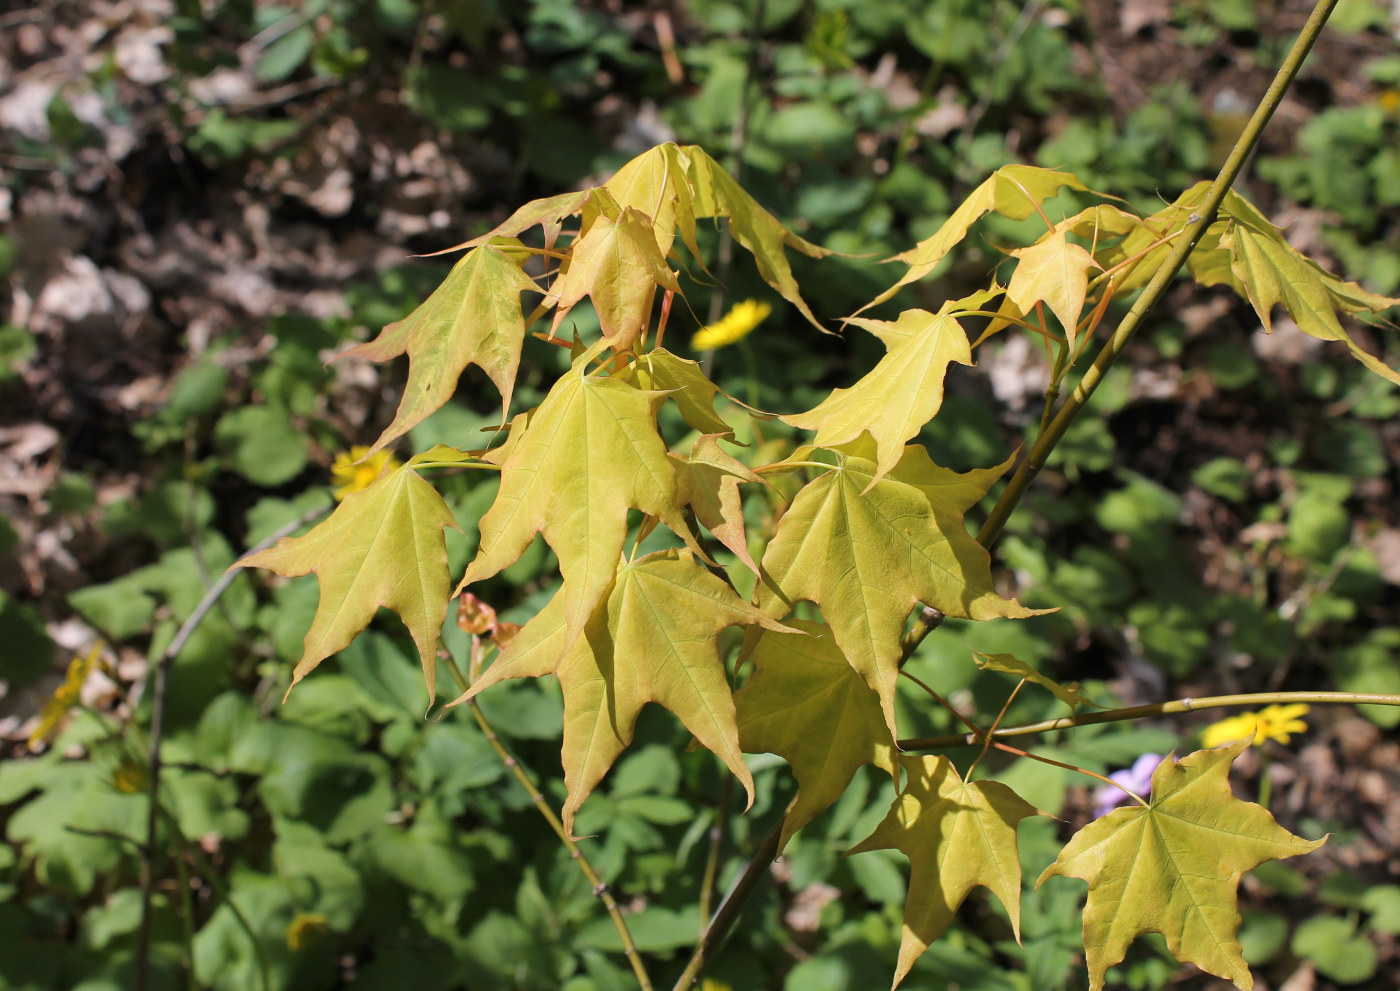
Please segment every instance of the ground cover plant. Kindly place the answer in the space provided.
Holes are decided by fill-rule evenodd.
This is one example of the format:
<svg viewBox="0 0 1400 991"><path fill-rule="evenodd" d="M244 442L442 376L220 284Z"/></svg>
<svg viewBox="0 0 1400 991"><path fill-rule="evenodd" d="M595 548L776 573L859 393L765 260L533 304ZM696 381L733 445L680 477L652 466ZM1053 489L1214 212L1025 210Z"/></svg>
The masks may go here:
<svg viewBox="0 0 1400 991"><path fill-rule="evenodd" d="M1286 739L1291 720L1269 715L1225 729L1225 749L1151 761L1127 787L1137 794L1058 850L1033 784L994 762L1011 748L1005 726L1069 713L1079 726L1098 691L1045 678L1021 648L967 650L981 627L1031 626L1056 597L995 582L986 548L1098 379L1143 311L1120 311L1198 233L1188 273L1242 294L1267 322L1276 300L1305 331L1352 349L1390 378L1337 317L1391 303L1309 265L1244 198L1194 186L1164 210L1132 211L1067 173L1017 166L998 170L885 280L921 285L985 214L1017 226L1000 284L921 309L865 308L848 322L886 349L869 374L809 402L772 420L728 398L676 340L681 311L712 275L716 227L727 226L778 300L743 307L709 334L719 344L783 308L818 323L788 253L825 254L768 215L705 151L663 144L593 187L535 203L477 239L427 303L355 352L377 360L408 354L408 386L376 448L344 458L339 506L316 530L275 546L264 540L324 514L324 501L269 501L249 539L268 545L240 562L316 579L274 586L267 606L237 570L224 593L200 597L199 570L234 563L227 544L169 559L86 603L117 634L151 618L152 595L180 599L184 630L165 634L152 716L181 694L187 726L153 724L155 740L89 712L68 727L63 746L90 745L111 762L78 768L50 758L4 775L7 801L30 796L7 830L50 888L103 900L82 918L82 950L105 982L206 981L235 986L373 986L415 974L427 985L617 987L649 971L686 985L707 965L735 988L753 983L754 961L714 953L741 907L772 915L754 888L779 850L786 870L815 877L838 852L877 914L851 902L843 950L862 972L1000 986L1054 986L1086 951L1090 981L1100 981L1137 933L1164 924L1167 950L1244 985L1272 934L1245 929L1239 950L1203 951L1199 934L1234 933L1234 887L1245 864L1315 847L1229 795L1224 773L1257 739ZM1028 455L1002 490L1010 448L961 473L939 468L916 438L947 428L943 389L986 344L1019 332L1045 344L1052 385ZM1121 893L1079 851L1091 841L1135 861L1153 835L1166 836L1161 876L1196 866L1174 856L1219 809L1253 839L1214 864L1200 896L1216 914L1154 899L1150 875ZM1291 949L1340 981L1364 980L1365 935L1388 932L1386 892L1331 891L1352 916L1319 915L1295 935ZM256 617L297 665L298 683L276 728L217 678L218 657ZM295 436L283 464L267 456L267 437L287 442L286 419L267 409L220 427L228 457L272 485L306 463ZM435 422L466 368L502 401L490 416ZM1034 750L1031 758L1113 767L1111 737ZM1083 949L1050 900L1077 897L1057 872L1092 882ZM508 842L501 834L562 800L559 842ZM266 379L312 377L318 327L285 328L284 340L309 339ZM976 694L918 689L918 663L942 677L955 667L984 673ZM383 604L400 614L428 690L403 665L391 622L357 637ZM1296 538L1331 569L1337 540L1294 504ZM1102 522L1139 537L1132 515L1161 495L1139 483ZM951 924L958 905L979 884L991 889L981 936ZM218 880L238 845L253 853L196 910L185 874ZM335 950L378 929L395 937L347 970ZM1156 716L1261 700L1181 699L1149 709ZM462 679L442 722L421 720L433 691ZM962 520L990 492L999 493L975 543ZM529 749L541 786L501 749L503 737ZM1163 981L1160 957L1127 968L1136 986ZM1365 691L1385 664L1358 658L1351 687ZM511 772L526 797L481 795ZM548 772L563 717L563 789ZM787 973L790 987L823 977L814 960ZM404 434L419 453L400 463L383 455ZM1040 891L1020 892L1023 862L1046 876ZM992 966L1026 942L1023 974ZM5 965L45 981L43 955ZM1316 480L1311 501L1333 507L1335 481ZM1021 530L1014 553L1033 560L1037 534ZM74 685L103 662L99 651L74 665ZM563 694L517 682L554 672ZM1218 464L1208 482L1226 491L1239 475ZM484 899L493 907L467 929L456 922ZM253 788L272 824L244 814ZM1087 387L1071 388L1104 337ZM156 872L135 891L120 880L139 869ZM909 890L888 853L909 854ZM269 690L281 697L284 669L269 664ZM110 780L116 792L91 803L89 786ZM752 803L752 827L723 807ZM61 815L71 828L55 837L42 823ZM1140 917L1112 909L1118 898L1146 908ZM684 752L691 736L720 759ZM587 858L572 834L600 839ZM800 714L791 700L825 688ZM712 898L733 889L711 922Z"/></svg>

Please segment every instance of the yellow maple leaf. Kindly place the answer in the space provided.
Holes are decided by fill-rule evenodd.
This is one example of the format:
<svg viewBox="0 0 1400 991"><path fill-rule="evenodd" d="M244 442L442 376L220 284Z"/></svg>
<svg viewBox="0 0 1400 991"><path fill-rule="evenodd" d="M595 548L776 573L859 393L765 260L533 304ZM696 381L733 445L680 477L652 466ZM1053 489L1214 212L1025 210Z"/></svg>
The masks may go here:
<svg viewBox="0 0 1400 991"><path fill-rule="evenodd" d="M1183 759L1165 758L1153 773L1150 804L1119 809L1079 830L1037 882L1037 887L1055 874L1078 878L1090 884L1083 926L1091 991L1102 989L1107 969L1122 960L1135 937L1146 932L1162 933L1172 954L1247 991L1254 985L1236 936L1240 921L1236 893L1242 874L1264 862L1296 856L1317 849L1328 837L1309 842L1286 831L1261 806L1234 798L1227 778L1230 765L1250 744L1245 739L1223 749L1196 752Z"/></svg>
<svg viewBox="0 0 1400 991"><path fill-rule="evenodd" d="M907 782L872 835L851 850L851 854L877 849L896 848L910 858L911 875L899 956L893 986L897 987L917 959L949 926L959 905L975 886L986 886L1006 907L1013 933L1019 942L1021 871L1015 834L1020 820L1039 813L1004 784L991 781L964 782L946 756L900 756Z"/></svg>
<svg viewBox="0 0 1400 991"><path fill-rule="evenodd" d="M575 812L632 739L637 715L645 703L657 702L675 714L702 745L714 752L742 782L752 802L754 784L740 751L733 699L717 645L720 631L730 625L757 625L776 631L790 630L739 598L730 586L697 563L687 550L666 550L615 567L615 575L588 621L586 635L569 640L563 589L523 627L484 674L451 705L462 704L501 680L557 674L563 691L565 711L562 755L567 793L562 820L571 833Z"/></svg>

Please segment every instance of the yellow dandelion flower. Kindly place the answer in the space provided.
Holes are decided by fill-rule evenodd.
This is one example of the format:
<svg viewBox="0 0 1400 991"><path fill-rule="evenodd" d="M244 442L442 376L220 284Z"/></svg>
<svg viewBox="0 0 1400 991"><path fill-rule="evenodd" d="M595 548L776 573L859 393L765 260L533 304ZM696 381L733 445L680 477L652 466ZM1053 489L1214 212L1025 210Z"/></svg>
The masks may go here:
<svg viewBox="0 0 1400 991"><path fill-rule="evenodd" d="M1261 746L1265 740L1272 739L1282 744L1289 744L1292 734L1304 732L1308 727L1301 717L1310 710L1306 704L1271 705L1256 713L1242 713L1225 719L1205 727L1202 733L1202 745L1208 750L1229 743L1248 738L1253 746Z"/></svg>
<svg viewBox="0 0 1400 991"><path fill-rule="evenodd" d="M1207 749L1211 749L1246 738L1253 738L1255 734L1256 721L1253 714L1240 714L1223 719L1204 728L1202 732L1202 746Z"/></svg>
<svg viewBox="0 0 1400 991"><path fill-rule="evenodd" d="M303 912L296 915L286 927L285 936L288 948L296 953L306 948L328 931L328 919L324 913L309 913Z"/></svg>
<svg viewBox="0 0 1400 991"><path fill-rule="evenodd" d="M84 655L75 656L69 664L64 681L41 709L38 724L27 739L28 746L33 749L52 735L65 716L78 704L82 688L97 664L104 645L99 641Z"/></svg>
<svg viewBox="0 0 1400 991"><path fill-rule="evenodd" d="M1309 705L1298 703L1287 705L1271 705L1257 713L1256 745L1262 743L1263 739L1272 739L1285 745L1290 742L1292 734L1305 732L1308 728L1306 723L1301 717L1308 713Z"/></svg>
<svg viewBox="0 0 1400 991"><path fill-rule="evenodd" d="M1387 88L1380 93L1377 99L1380 106L1385 113L1394 113L1400 109L1400 90L1393 88Z"/></svg>
<svg viewBox="0 0 1400 991"><path fill-rule="evenodd" d="M749 299L736 304L719 321L701 328L692 339L692 349L699 351L706 351L733 344L753 331L772 311L772 306L768 302Z"/></svg>
<svg viewBox="0 0 1400 991"><path fill-rule="evenodd" d="M341 501L349 495L367 488L384 472L396 469L400 464L391 451L382 449L367 458L369 447L362 445L357 445L346 451L340 452L336 457L331 469L332 476L337 483L333 493L336 502Z"/></svg>

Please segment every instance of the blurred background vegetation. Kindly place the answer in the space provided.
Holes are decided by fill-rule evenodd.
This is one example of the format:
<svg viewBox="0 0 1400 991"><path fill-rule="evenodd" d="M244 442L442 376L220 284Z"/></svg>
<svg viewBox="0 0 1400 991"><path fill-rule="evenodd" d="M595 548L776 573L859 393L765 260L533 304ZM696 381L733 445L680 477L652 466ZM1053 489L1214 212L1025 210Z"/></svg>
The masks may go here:
<svg viewBox="0 0 1400 991"><path fill-rule="evenodd" d="M0 16L0 560L0 988L130 988L139 927L154 666L212 583L245 547L328 504L335 454L372 438L392 414L404 369L328 359L411 310L447 271L444 259L411 259L487 230L523 201L596 181L637 153L665 139L704 144L795 231L850 256L797 267L815 311L835 321L894 281L876 262L926 237L989 171L1012 160L1065 168L1147 210L1215 170L1311 5L1293 0L652 0L310 0L282 5L252 0L39 1ZM396 621L383 621L279 704L318 595L314 581L240 575L174 658L164 709L151 988L612 991L633 986L613 930L586 884L478 730L459 712L430 718L412 650ZM1182 286L1062 445L998 549L1022 600L1062 611L1026 623L950 624L924 643L911 668L965 708L995 713L1007 685L971 664L967 646L1012 652L1105 703L1289 688L1400 692L1400 393L1283 323L1271 338L1232 295ZM1258 871L1245 881L1244 954L1267 987L1400 987L1400 740L1393 711L1313 711L1308 735L1245 755L1235 785L1252 796L1265 772L1283 825L1335 841L1309 859ZM1346 0L1267 134L1244 188L1303 250L1382 294L1400 291L1400 9L1381 0ZM721 888L785 804L792 786L776 757L755 760L761 798L746 818L719 803L720 773L667 718L649 709L634 746L577 824L663 981L689 950L712 826L722 827ZM887 851L840 859L886 812L889 785L870 777L795 840L711 972L712 988L836 991L883 983L898 947L904 864ZM906 987L1036 991L1082 986L1077 885L1056 882L1025 896L1020 947L996 901L974 895L959 924L918 963ZM1039 418L1045 363L1022 339L1003 334L951 382L945 410L922 438L938 461L960 469L999 463ZM803 410L874 363L870 341L821 336L781 307L754 335L714 357L723 384L764 410ZM483 709L557 802L559 701L553 685L511 682L485 696ZM1023 858L1033 878L1091 806L1086 778L1014 762L1003 778L1040 808L1063 817L1023 825ZM1182 745L1198 723L1083 729L1045 745L1101 773ZM992 220L902 305L934 304L986 284L1004 245L1034 229ZM411 449L483 439L500 408L489 382L470 369L455 401L412 433ZM518 622L549 598L556 580L543 544L478 592ZM1216 987L1145 939L1111 978L1121 988ZM557 368L558 350L529 344L517 409L536 403ZM453 476L441 486L463 524L490 505L493 481ZM680 340L710 314L713 286L691 283L671 319ZM910 736L953 728L915 694L900 715ZM742 259L725 281L726 301L771 295ZM1007 719L1054 714L1026 692ZM457 570L474 550L471 526L449 546ZM1396 365L1400 347L1374 333L1362 340ZM760 439L780 449L791 435L774 422ZM447 644L461 654L466 638L449 618Z"/></svg>

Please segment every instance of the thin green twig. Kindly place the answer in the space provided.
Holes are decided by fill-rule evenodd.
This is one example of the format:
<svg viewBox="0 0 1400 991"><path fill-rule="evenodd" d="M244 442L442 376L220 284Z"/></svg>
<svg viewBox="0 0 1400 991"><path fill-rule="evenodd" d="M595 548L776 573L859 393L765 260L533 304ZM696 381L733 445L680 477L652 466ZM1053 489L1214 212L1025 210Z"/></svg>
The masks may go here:
<svg viewBox="0 0 1400 991"><path fill-rule="evenodd" d="M673 987L673 991L687 991L695 985L709 959L722 943L741 914L748 900L777 856L785 821L792 808L792 803L764 838L705 930L702 938L689 959L686 967Z"/></svg>
<svg viewBox="0 0 1400 991"><path fill-rule="evenodd" d="M989 737L996 739L1043 733L1060 729L1222 708L1271 704L1305 703L1310 704L1367 704L1400 706L1400 695L1339 692L1270 692L1189 698L1064 717L999 729ZM955 747L977 745L981 740L976 734L968 733L899 740L898 747L905 751L943 750Z"/></svg>
<svg viewBox="0 0 1400 991"><path fill-rule="evenodd" d="M713 811L714 819L707 831L708 839L706 859L702 877L697 912L701 927L700 936L703 940L711 909L724 835L724 827L732 795L733 777L726 775L722 780L720 791Z"/></svg>
<svg viewBox="0 0 1400 991"><path fill-rule="evenodd" d="M653 985L618 904L613 896L607 883L603 881L519 761L505 747L473 698L467 705L488 743L530 797L534 806L563 844L611 918L623 945L623 951L631 966L641 991L653 991ZM464 693L472 686L449 651L440 651L439 656L446 664L453 679Z"/></svg>

